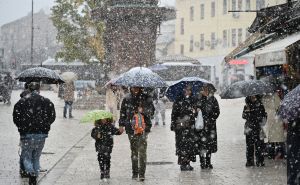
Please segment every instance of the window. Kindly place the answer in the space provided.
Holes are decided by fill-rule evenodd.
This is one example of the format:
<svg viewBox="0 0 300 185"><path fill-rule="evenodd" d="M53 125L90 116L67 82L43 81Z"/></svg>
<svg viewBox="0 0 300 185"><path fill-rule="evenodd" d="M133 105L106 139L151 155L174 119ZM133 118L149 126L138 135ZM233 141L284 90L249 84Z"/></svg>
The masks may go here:
<svg viewBox="0 0 300 185"><path fill-rule="evenodd" d="M238 10L242 10L242 1L244 0L238 0Z"/></svg>
<svg viewBox="0 0 300 185"><path fill-rule="evenodd" d="M183 35L184 33L184 18L181 18L180 27L180 34Z"/></svg>
<svg viewBox="0 0 300 185"><path fill-rule="evenodd" d="M189 51L192 52L193 52L194 48L194 39L193 34L190 38L190 46Z"/></svg>
<svg viewBox="0 0 300 185"><path fill-rule="evenodd" d="M223 48L226 48L227 46L228 41L227 36L227 30L223 30Z"/></svg>
<svg viewBox="0 0 300 185"><path fill-rule="evenodd" d="M213 33L215 32L211 33L211 49L215 49L216 43L215 33Z"/></svg>
<svg viewBox="0 0 300 185"><path fill-rule="evenodd" d="M235 47L236 45L236 29L232 29L232 47Z"/></svg>
<svg viewBox="0 0 300 185"><path fill-rule="evenodd" d="M215 17L215 2L211 2L211 17Z"/></svg>
<svg viewBox="0 0 300 185"><path fill-rule="evenodd" d="M194 7L192 5L190 8L190 21L194 21Z"/></svg>
<svg viewBox="0 0 300 185"><path fill-rule="evenodd" d="M227 0L223 0L223 14L227 14Z"/></svg>
<svg viewBox="0 0 300 185"><path fill-rule="evenodd" d="M236 10L236 0L232 0L232 9L233 11Z"/></svg>
<svg viewBox="0 0 300 185"><path fill-rule="evenodd" d="M200 34L200 50L204 50L204 34Z"/></svg>
<svg viewBox="0 0 300 185"><path fill-rule="evenodd" d="M265 7L265 0L256 0L256 9L259 10Z"/></svg>
<svg viewBox="0 0 300 185"><path fill-rule="evenodd" d="M183 55L184 55L184 45L182 43L180 46L180 54Z"/></svg>
<svg viewBox="0 0 300 185"><path fill-rule="evenodd" d="M246 10L251 10L251 4L250 1L252 0L246 0Z"/></svg>
<svg viewBox="0 0 300 185"><path fill-rule="evenodd" d="M205 4L201 4L200 7L200 19L204 19L204 12L205 14L204 10L205 12L204 5Z"/></svg>
<svg viewBox="0 0 300 185"><path fill-rule="evenodd" d="M239 30L238 28L238 44L241 44L243 40L242 37L243 34L242 33L243 31L241 27Z"/></svg>
<svg viewBox="0 0 300 185"><path fill-rule="evenodd" d="M232 11L236 11L237 9L237 0L232 0ZM239 17L239 13L237 12L232 12L232 16L235 18L238 18Z"/></svg>

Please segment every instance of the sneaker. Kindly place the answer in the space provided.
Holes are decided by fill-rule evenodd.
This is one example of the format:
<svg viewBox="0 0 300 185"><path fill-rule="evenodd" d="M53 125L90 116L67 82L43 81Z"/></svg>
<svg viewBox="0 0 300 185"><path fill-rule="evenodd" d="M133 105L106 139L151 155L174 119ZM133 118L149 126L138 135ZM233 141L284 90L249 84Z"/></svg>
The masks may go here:
<svg viewBox="0 0 300 185"><path fill-rule="evenodd" d="M139 177L139 181L143 181L141 182L145 181L145 176L144 175Z"/></svg>

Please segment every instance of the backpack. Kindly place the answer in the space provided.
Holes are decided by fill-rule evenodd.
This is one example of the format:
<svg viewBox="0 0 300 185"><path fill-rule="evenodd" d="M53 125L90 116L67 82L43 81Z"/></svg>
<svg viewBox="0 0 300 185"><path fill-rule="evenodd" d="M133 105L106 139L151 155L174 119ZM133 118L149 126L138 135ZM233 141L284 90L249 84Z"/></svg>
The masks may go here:
<svg viewBox="0 0 300 185"><path fill-rule="evenodd" d="M132 123L132 127L134 131L135 136L136 135L143 134L143 133L145 129L145 123L144 116L140 113L135 113L133 117Z"/></svg>

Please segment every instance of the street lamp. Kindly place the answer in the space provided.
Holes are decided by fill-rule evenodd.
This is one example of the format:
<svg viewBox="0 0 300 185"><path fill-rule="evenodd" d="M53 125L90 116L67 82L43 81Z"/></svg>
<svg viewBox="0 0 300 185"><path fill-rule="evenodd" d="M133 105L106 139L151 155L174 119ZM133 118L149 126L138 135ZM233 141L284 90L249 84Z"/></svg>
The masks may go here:
<svg viewBox="0 0 300 185"><path fill-rule="evenodd" d="M31 45L30 60L32 66L33 64L33 43L34 33L33 18L33 0L32 0L32 4L31 19Z"/></svg>

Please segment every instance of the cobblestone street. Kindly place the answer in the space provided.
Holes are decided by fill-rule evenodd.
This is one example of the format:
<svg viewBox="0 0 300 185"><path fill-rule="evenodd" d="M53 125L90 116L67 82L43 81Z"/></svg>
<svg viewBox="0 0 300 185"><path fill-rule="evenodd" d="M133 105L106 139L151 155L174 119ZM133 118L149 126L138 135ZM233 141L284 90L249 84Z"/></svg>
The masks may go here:
<svg viewBox="0 0 300 185"><path fill-rule="evenodd" d="M199 157L196 162L192 164L194 171L190 172L181 172L177 163L177 158L175 155L175 138L174 133L170 131L170 118L171 110L167 109L167 126L153 126L148 138L148 163L146 173L146 179L143 183L131 180L131 164L129 142L126 134L114 137L115 144L112 155L111 179L104 181L100 181L100 175L97 158L97 154L94 147L94 141L90 136L90 131L93 125L91 124L79 124L79 119L86 112L81 110L74 110L75 119L62 119L62 113L63 101L57 98L57 95L51 92L42 92L41 94L51 99L56 106L57 118L50 131L49 137L46 142L41 159L41 163L42 167L48 169L48 172L40 175L39 179L40 185L72 185L121 184L154 184L169 185L184 184L189 185L193 184L220 185L229 184L246 185L250 184L279 185L286 184L286 166L285 161L279 160L278 161L266 160L266 167L262 168L245 168L245 138L243 134L243 129L244 121L241 117L244 103L244 99L228 100L222 100L218 99L220 106L221 114L217 121L218 139L218 152L212 156L213 170L200 170ZM14 103L18 100L20 91L13 91L12 106L0 105L0 112L1 116L0 125L0 144L1 148L0 167L0 184L27 184L27 179L22 180L19 176L18 151L18 144L19 136L17 130L12 120L12 111Z"/></svg>

